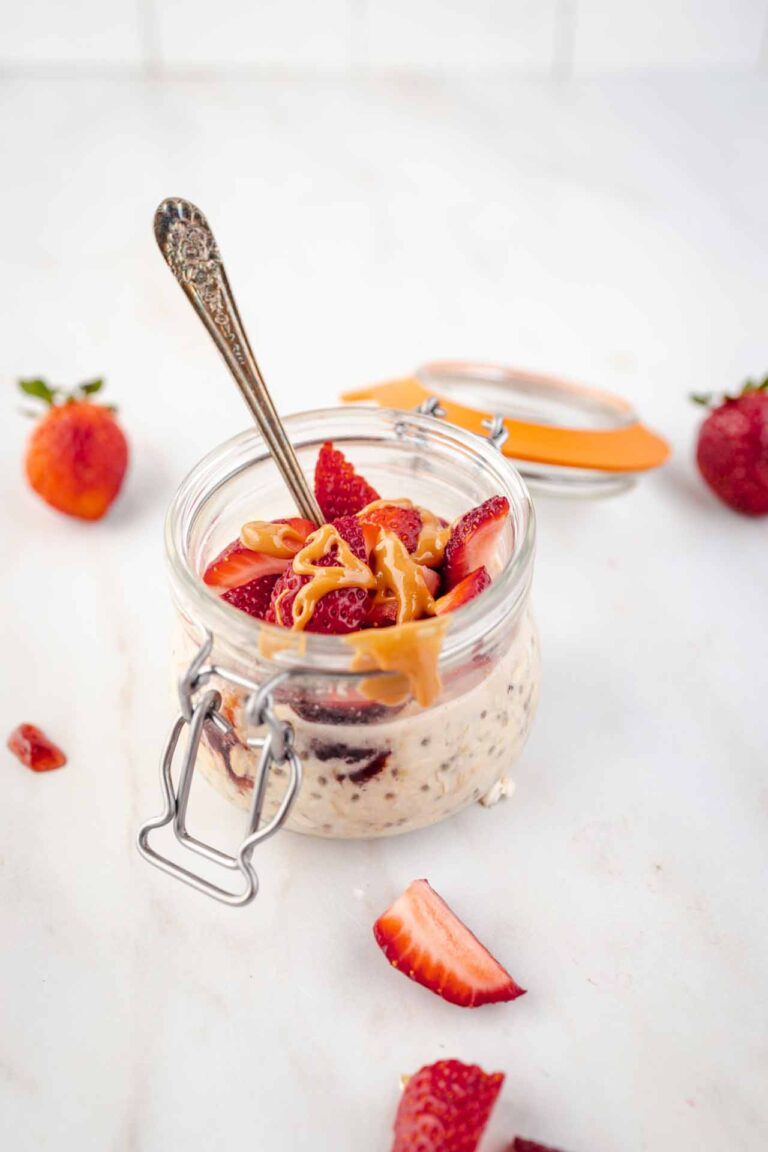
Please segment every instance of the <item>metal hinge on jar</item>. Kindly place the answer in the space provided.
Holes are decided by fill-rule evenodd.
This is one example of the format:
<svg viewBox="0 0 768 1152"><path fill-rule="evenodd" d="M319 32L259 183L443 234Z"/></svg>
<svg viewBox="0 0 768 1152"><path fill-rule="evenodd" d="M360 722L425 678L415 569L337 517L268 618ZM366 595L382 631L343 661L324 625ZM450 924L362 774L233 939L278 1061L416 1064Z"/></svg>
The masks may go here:
<svg viewBox="0 0 768 1152"><path fill-rule="evenodd" d="M273 691L291 675L282 671L260 686L208 661L212 650L212 635L206 632L204 641L179 684L180 713L171 730L161 761L161 784L165 801L164 813L142 825L138 835L138 850L148 862L199 891L231 906L240 906L252 901L258 890L258 876L251 862L254 849L280 829L285 822L301 786L303 768L293 746L294 731L291 723L279 719L274 710ZM247 692L244 714L249 727L267 728L266 735L246 738L245 745L261 753L254 781L253 797L245 836L234 855L229 855L189 834L186 825L187 807L204 726L209 721L227 736L233 733L233 727L222 714L220 692L203 688L214 677L231 683ZM198 872L179 864L152 848L149 842L151 833L170 824L181 847L226 870L239 872L246 883L241 891L235 891L212 882ZM262 825L262 810L272 768L288 765L288 784L277 810L269 821ZM173 763L182 732L186 727L188 731L177 786L173 780Z"/></svg>
<svg viewBox="0 0 768 1152"><path fill-rule="evenodd" d="M482 427L489 429L487 438L494 447L501 451L509 436L509 432L505 424L504 417L500 414L496 414L481 421ZM421 415L431 416L437 419L442 419L446 417L446 413L437 396L429 396L413 409Z"/></svg>

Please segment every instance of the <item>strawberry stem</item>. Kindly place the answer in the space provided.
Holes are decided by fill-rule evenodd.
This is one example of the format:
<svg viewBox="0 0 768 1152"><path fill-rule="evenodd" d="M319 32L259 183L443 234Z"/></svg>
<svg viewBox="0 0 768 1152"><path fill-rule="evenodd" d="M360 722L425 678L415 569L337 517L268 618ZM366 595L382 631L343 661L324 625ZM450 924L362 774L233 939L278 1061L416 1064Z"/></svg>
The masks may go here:
<svg viewBox="0 0 768 1152"><path fill-rule="evenodd" d="M728 401L736 400L743 396L759 392L768 392L768 374L761 380L747 379L740 390L734 393L694 393L689 395L689 399L694 403L708 407Z"/></svg>

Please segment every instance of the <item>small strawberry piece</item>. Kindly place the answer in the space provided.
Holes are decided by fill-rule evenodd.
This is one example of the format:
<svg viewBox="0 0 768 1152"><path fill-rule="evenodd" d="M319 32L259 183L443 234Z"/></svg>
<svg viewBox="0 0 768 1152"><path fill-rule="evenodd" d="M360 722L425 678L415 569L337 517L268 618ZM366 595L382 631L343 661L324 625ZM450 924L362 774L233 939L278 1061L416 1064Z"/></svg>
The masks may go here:
<svg viewBox="0 0 768 1152"><path fill-rule="evenodd" d="M422 1068L408 1080L397 1111L394 1126L395 1137L392 1152L476 1152L504 1080L504 1073L486 1073L477 1065L468 1065L456 1060L444 1060Z"/></svg>
<svg viewBox="0 0 768 1152"><path fill-rule="evenodd" d="M203 578L205 584L216 589L227 590L241 587L263 577L279 575L289 569L290 559L272 557L262 552L255 552L245 547L238 539L229 544L206 569Z"/></svg>
<svg viewBox="0 0 768 1152"><path fill-rule="evenodd" d="M342 516L355 515L368 504L379 499L378 493L358 474L340 451L329 441L324 444L320 450L315 468L315 496L326 521L333 521Z"/></svg>
<svg viewBox="0 0 768 1152"><path fill-rule="evenodd" d="M742 395L726 398L722 404L712 410L700 428L696 453L697 465L704 479L719 498L730 507L746 515L763 516L768 514L768 378L760 385L747 384Z"/></svg>
<svg viewBox="0 0 768 1152"><path fill-rule="evenodd" d="M120 491L128 464L128 448L126 439L111 409L93 402L90 397L102 387L102 381L92 381L66 395L48 387L43 380L19 381L22 391L45 402L49 407L35 427L28 442L25 460L25 470L30 487L52 507L75 518L92 521L102 518Z"/></svg>
<svg viewBox="0 0 768 1152"><path fill-rule="evenodd" d="M466 1007L477 1007L483 1004L513 1000L525 993L425 880L415 880L374 924L375 939L393 966L451 1003Z"/></svg>
<svg viewBox="0 0 768 1152"><path fill-rule="evenodd" d="M344 634L361 629L368 610L370 595L368 589L357 587L347 587L334 589L319 599L305 630L309 632L331 634ZM309 576L299 575L290 567L282 575L274 586L268 617L269 621L290 628L293 623L293 604L300 589L311 580ZM366 542L360 523L353 515L333 520L333 525L359 559L367 560ZM316 563L320 567L333 566L337 558L337 551L335 546Z"/></svg>
<svg viewBox="0 0 768 1152"><path fill-rule="evenodd" d="M454 611L470 601L491 585L492 581L485 567L480 567L465 577L447 593L435 602L435 615L440 615Z"/></svg>
<svg viewBox="0 0 768 1152"><path fill-rule="evenodd" d="M454 525L445 549L443 567L444 586L449 590L478 568L485 567L491 575L498 573L503 565L505 558L502 548L509 515L509 503L505 496L494 496L462 516Z"/></svg>
<svg viewBox="0 0 768 1152"><path fill-rule="evenodd" d="M509 1147L508 1152L558 1152L558 1150L550 1146L546 1146L542 1144L519 1137L516 1137L511 1146Z"/></svg>
<svg viewBox="0 0 768 1152"><path fill-rule="evenodd" d="M436 597L440 587L440 574L435 570L430 568L425 565L421 565L423 576L428 589L433 598Z"/></svg>
<svg viewBox="0 0 768 1152"><path fill-rule="evenodd" d="M363 628L380 628L394 626L397 622L398 606L395 597L389 597L385 599L373 601L363 623Z"/></svg>
<svg viewBox="0 0 768 1152"><path fill-rule="evenodd" d="M372 523L398 536L408 552L414 552L417 546L422 527L422 518L418 510L411 508L405 508L392 504L377 507L364 512L360 519L365 523Z"/></svg>
<svg viewBox="0 0 768 1152"><path fill-rule="evenodd" d="M33 725L24 723L18 726L10 735L7 742L8 749L24 764L36 772L44 772L62 767L67 761L65 754L43 734L41 730Z"/></svg>
<svg viewBox="0 0 768 1152"><path fill-rule="evenodd" d="M244 612L255 618L266 619L270 607L273 589L279 578L277 574L258 577L244 585L227 590L222 594L222 599Z"/></svg>

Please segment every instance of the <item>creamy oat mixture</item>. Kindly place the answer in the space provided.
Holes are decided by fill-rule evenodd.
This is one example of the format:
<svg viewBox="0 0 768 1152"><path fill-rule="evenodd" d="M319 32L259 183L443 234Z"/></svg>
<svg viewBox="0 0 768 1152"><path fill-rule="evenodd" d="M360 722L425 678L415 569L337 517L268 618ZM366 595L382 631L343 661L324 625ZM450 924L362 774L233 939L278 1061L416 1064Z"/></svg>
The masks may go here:
<svg viewBox="0 0 768 1152"><path fill-rule="evenodd" d="M513 632L509 648L481 680L460 694L423 711L412 703L383 723L317 723L280 703L275 710L295 728L295 748L303 763L303 785L285 826L295 831L333 838L366 838L395 834L430 825L457 812L472 802L493 803L513 789L508 775L526 740L538 699L539 657L536 627L528 612ZM258 754L244 747L235 737L224 738L209 724L200 749L198 764L206 777L219 790L245 809L250 805ZM286 781L286 768L272 769L264 809L265 818L271 817L280 801ZM226 711L242 737L242 698L230 685L211 683L222 692ZM176 660L178 673L185 671L197 645L185 635L180 640Z"/></svg>

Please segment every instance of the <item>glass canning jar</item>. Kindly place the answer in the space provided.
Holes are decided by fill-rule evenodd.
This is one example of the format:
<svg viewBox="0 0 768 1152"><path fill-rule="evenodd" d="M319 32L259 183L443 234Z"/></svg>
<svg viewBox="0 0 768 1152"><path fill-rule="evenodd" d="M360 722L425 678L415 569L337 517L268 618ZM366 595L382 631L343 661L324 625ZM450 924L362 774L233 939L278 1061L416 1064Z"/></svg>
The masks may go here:
<svg viewBox="0 0 768 1152"><path fill-rule="evenodd" d="M321 837L368 838L414 830L450 816L474 801L491 803L506 792L509 772L521 752L534 715L539 685L538 640L529 605L535 531L532 503L520 475L490 442L428 416L360 406L312 411L288 417L284 423L305 472L311 476L319 446L331 439L384 498L407 498L450 520L497 493L508 497L511 511L504 566L488 591L447 617L439 658L440 694L426 708L410 693L393 703L376 687L392 676L362 680L349 637L290 632L247 616L218 597L202 583L201 572L248 520L295 515L289 496L259 434L252 430L229 440L200 461L182 483L170 507L166 525L166 546L178 623L174 645L174 671L183 677L206 631L213 637L212 664L260 686L279 673L289 673L273 691L275 713L292 727L303 779L284 826ZM260 754L245 742L256 734L246 719L247 689L212 676L208 686L221 692L220 712L232 726L230 731L205 721L196 764L213 785L242 807L251 807ZM266 782L262 817L269 821L279 809L287 784L287 767L274 766Z"/></svg>

